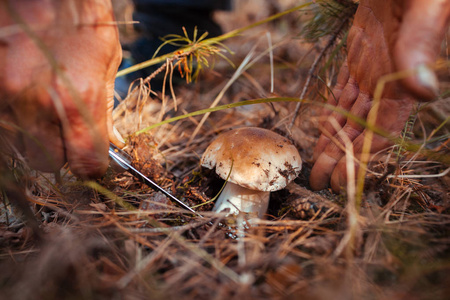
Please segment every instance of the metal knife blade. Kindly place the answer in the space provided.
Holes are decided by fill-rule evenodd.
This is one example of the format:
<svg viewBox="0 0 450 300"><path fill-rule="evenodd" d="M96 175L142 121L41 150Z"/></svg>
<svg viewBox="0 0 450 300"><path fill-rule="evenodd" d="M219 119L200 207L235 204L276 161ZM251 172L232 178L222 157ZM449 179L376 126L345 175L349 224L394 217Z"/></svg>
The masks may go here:
<svg viewBox="0 0 450 300"><path fill-rule="evenodd" d="M159 191L165 195L170 199L174 201L184 208L188 210L198 216L204 217L195 211L183 202L174 196L147 177L134 167L132 166L130 156L122 150L110 142L109 152L109 156L122 168L130 173L138 179L150 187L158 191Z"/></svg>

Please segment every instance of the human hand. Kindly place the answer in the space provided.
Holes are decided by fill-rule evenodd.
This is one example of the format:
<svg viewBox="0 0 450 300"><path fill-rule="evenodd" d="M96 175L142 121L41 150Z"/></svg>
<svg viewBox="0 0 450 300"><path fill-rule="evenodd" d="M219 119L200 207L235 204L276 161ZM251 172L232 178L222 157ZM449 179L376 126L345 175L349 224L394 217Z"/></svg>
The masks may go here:
<svg viewBox="0 0 450 300"><path fill-rule="evenodd" d="M88 0L79 1L63 0L39 1L11 0L1 2L0 17L0 27L5 34L0 35L0 135L12 143L28 160L30 167L44 171L56 171L68 161L71 171L82 178L101 176L108 166L108 150L109 140L121 146L113 132L111 113L113 108L114 78L121 60L121 50L110 0Z"/></svg>
<svg viewBox="0 0 450 300"><path fill-rule="evenodd" d="M398 71L418 68L418 73L403 80L388 83L383 90L375 122L375 126L395 136L401 132L409 116L415 100L430 100L436 97L438 90L438 81L433 71L428 66L434 63L438 55L441 43L447 29L450 15L450 0L426 1L422 0L388 1L367 0L361 1L348 37L348 59L341 69L333 93L335 98L329 98L329 104L348 111L359 118L366 119L371 110L375 87L381 76ZM323 114L328 117L314 151L315 163L311 172L310 184L313 189L318 190L325 188L330 181L333 191L338 192L346 185L347 179L346 158L343 149L345 145L344 140L348 139L352 143L355 156L358 157L362 151L363 142L366 131L364 127L336 112L327 109ZM390 140L374 134L370 151L374 154L390 145Z"/></svg>

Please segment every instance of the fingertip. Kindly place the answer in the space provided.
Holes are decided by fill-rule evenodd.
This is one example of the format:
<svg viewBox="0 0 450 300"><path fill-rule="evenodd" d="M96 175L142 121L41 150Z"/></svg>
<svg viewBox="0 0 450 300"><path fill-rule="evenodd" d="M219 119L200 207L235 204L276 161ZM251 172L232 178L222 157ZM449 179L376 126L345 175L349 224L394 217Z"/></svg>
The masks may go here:
<svg viewBox="0 0 450 300"><path fill-rule="evenodd" d="M108 126L108 133L111 144L112 143L116 146L120 148L123 148L125 145L125 141L121 134L120 133L114 125L110 126Z"/></svg>
<svg viewBox="0 0 450 300"><path fill-rule="evenodd" d="M316 175L311 174L310 179L310 186L312 190L317 191L322 190L328 187L328 180L322 180Z"/></svg>
<svg viewBox="0 0 450 300"><path fill-rule="evenodd" d="M90 150L86 149L77 149L76 151L72 151L71 155L68 158L69 165L72 172L78 177L84 179L99 178L105 174L109 164L108 155L108 148L101 146L105 149L100 150L98 144L95 148Z"/></svg>
<svg viewBox="0 0 450 300"><path fill-rule="evenodd" d="M340 193L341 187L342 186L341 184L339 175L336 174L338 174L336 171L332 174L330 182L331 188L335 193Z"/></svg>
<svg viewBox="0 0 450 300"><path fill-rule="evenodd" d="M73 119L70 125L64 127L64 140L66 153L66 157L72 172L79 177L85 179L101 177L106 171L109 164L108 152L109 146L108 128L107 127L105 117L98 117L93 125L82 122L81 118L77 120Z"/></svg>
<svg viewBox="0 0 450 300"><path fill-rule="evenodd" d="M336 164L337 160L329 156L325 153L322 153L317 160L313 167L311 171L310 178L310 187L314 190L321 190L328 187L331 175Z"/></svg>
<svg viewBox="0 0 450 300"><path fill-rule="evenodd" d="M423 98L427 99L425 100L430 100L438 96L439 92L439 84L438 79L434 71L426 65L424 64L420 64L417 68L417 74L416 76L419 83L423 88L424 89L423 94Z"/></svg>
<svg viewBox="0 0 450 300"><path fill-rule="evenodd" d="M435 99L439 94L439 84L438 79L434 71L425 64L423 63L416 64L415 66L407 62L404 62L405 67L400 67L401 70L411 70L411 75L407 76L408 77L402 79L401 82L406 91L413 96L416 100L421 101L430 101Z"/></svg>
<svg viewBox="0 0 450 300"><path fill-rule="evenodd" d="M345 161L345 157L338 162L338 163L335 168L331 177L330 184L333 191L334 192L339 194L342 190L346 189L348 179L347 176L347 170Z"/></svg>
<svg viewBox="0 0 450 300"><path fill-rule="evenodd" d="M439 92L438 80L436 74L429 66L434 64L438 56L441 44L448 27L450 5L443 2L445 1L412 1L405 13L394 49L394 60L397 70L401 71L406 70L412 70L411 75L401 80L406 91L421 101L427 101L435 99Z"/></svg>

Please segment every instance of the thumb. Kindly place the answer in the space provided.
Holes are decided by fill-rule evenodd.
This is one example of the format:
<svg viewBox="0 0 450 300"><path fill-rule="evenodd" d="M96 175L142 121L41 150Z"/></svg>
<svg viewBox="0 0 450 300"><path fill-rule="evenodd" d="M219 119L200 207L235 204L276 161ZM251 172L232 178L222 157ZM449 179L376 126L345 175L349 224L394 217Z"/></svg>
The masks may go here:
<svg viewBox="0 0 450 300"><path fill-rule="evenodd" d="M117 146L117 147L122 148L125 146L125 142L123 138L119 132L115 127L113 124L113 117L112 115L114 107L114 77L111 81L106 84L107 98L107 112L106 110L107 118L107 126L108 134L110 142Z"/></svg>
<svg viewBox="0 0 450 300"><path fill-rule="evenodd" d="M398 39L394 51L394 57L397 70L402 71L402 70L417 69L417 73L403 80L403 84L407 91L420 100L431 100L438 95L438 80L436 75L430 66L435 63L440 50L440 46L447 30L450 18L450 0L435 0L431 1L415 0L404 2L405 10L398 34Z"/></svg>

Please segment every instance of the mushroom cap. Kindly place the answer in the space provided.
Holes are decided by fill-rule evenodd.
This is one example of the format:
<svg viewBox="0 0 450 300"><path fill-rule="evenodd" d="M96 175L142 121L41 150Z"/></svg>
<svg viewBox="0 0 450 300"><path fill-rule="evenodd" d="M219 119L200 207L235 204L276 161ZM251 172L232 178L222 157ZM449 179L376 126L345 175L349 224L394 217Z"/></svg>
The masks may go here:
<svg viewBox="0 0 450 300"><path fill-rule="evenodd" d="M282 189L290 182L297 177L301 170L302 164L301 158L299 153L295 146L286 138L272 131L265 129L253 127L246 127L229 131L222 134L210 144L203 155L201 162L201 166L211 169L216 168L216 172L222 179L226 179L231 170L229 181L249 189L264 191L274 191Z"/></svg>

